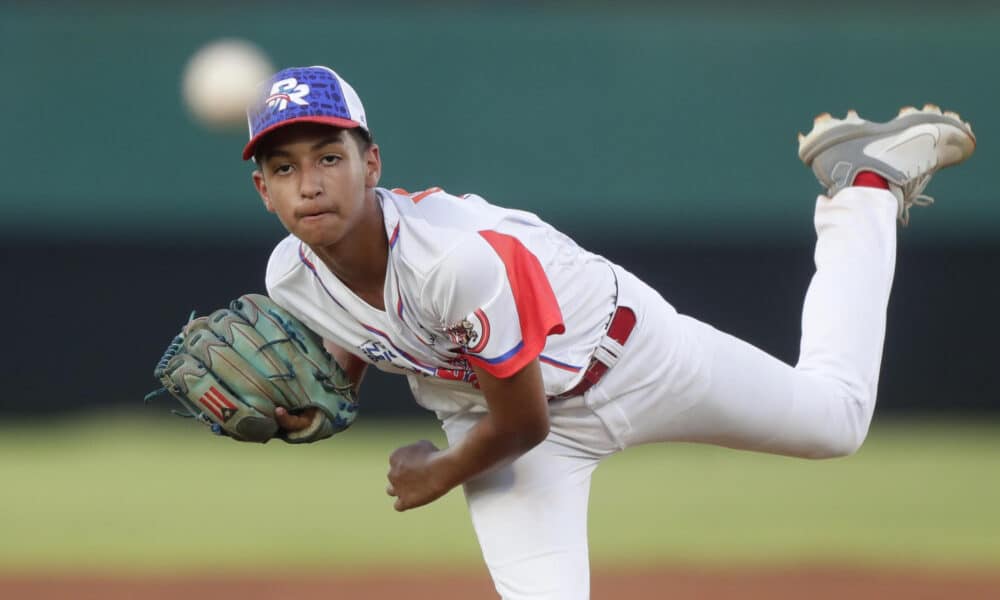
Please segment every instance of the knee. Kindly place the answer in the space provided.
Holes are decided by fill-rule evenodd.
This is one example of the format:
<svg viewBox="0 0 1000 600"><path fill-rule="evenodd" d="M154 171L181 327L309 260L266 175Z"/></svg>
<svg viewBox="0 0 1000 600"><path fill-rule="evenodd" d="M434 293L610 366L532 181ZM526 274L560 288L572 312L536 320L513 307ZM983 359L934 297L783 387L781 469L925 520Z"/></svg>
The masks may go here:
<svg viewBox="0 0 1000 600"><path fill-rule="evenodd" d="M866 432L848 431L844 431L836 435L831 435L820 441L816 444L807 458L814 459L822 459L841 458L853 455L859 450L863 443L866 436Z"/></svg>
<svg viewBox="0 0 1000 600"><path fill-rule="evenodd" d="M822 459L847 457L856 453L862 446L867 436L873 412L874 400L874 391L863 387L840 384L837 388L836 399L830 407L829 418L815 444L809 458Z"/></svg>
<svg viewBox="0 0 1000 600"><path fill-rule="evenodd" d="M784 439L789 442L795 456L812 459L823 459L845 457L856 453L866 439L873 412L875 397L875 387L816 373L809 373L799 381L803 384L796 390L796 406L789 421L792 425Z"/></svg>

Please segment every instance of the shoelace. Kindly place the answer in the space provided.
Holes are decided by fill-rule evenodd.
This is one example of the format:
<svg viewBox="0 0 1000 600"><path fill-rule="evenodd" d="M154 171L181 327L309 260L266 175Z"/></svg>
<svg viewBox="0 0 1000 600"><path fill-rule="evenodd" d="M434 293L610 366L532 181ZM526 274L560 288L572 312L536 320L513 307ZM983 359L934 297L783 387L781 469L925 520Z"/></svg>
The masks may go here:
<svg viewBox="0 0 1000 600"><path fill-rule="evenodd" d="M925 207L934 204L934 198L927 195L921 194L931 179L933 172L932 171L913 179L901 186L901 190L903 198L899 219L904 226L908 225L910 208L913 206Z"/></svg>

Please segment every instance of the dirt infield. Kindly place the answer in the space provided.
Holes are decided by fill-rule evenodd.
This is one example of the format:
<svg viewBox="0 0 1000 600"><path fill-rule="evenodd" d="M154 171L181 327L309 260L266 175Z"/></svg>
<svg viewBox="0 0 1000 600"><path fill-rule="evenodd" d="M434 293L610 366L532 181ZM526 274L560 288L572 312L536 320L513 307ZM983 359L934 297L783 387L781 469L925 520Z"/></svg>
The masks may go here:
<svg viewBox="0 0 1000 600"><path fill-rule="evenodd" d="M807 598L811 600L881 600L1000 599L1000 573L932 574L914 571L841 570L826 568L783 570L697 570L672 568L668 569L596 574L593 580L592 598L613 600L750 600L759 599L778 600ZM0 598L23 600L71 599L76 600L266 600L285 598L323 598L361 600L451 600L492 599L497 597L486 575L428 574L397 574L321 577L315 575L292 578L226 580L209 578L193 579L31 578L0 577Z"/></svg>

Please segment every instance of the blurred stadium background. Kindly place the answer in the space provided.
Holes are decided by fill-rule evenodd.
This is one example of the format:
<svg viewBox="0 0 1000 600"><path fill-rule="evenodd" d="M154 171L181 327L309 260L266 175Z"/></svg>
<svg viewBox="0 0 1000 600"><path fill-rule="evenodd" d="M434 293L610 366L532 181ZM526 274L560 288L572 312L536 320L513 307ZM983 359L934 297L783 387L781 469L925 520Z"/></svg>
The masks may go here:
<svg viewBox="0 0 1000 600"><path fill-rule="evenodd" d="M429 2L0 2L0 66L6 81L0 124L0 264L5 275L6 330L0 401L0 579L72 576L182 577L273 569L323 573L484 571L459 493L414 514L395 515L382 491L386 457L395 445L437 434L433 417L415 406L403 381L371 374L363 387L364 411L356 430L316 448L236 447L168 416L169 400L142 407L154 363L191 308L204 313L247 291L263 291L263 271L270 249L285 233L259 203L239 155L246 133L209 131L190 118L179 97L182 68L199 46L224 36L252 40L278 65L328 64L358 89L385 163L383 185L478 193L497 203L533 211L586 245L640 274L679 308L792 362L796 357L802 296L812 271L812 204L819 187L796 157L795 133L809 130L814 114L855 109L870 120L888 119L902 106L934 102L971 120L981 144L968 164L938 176L928 190L940 203L912 212L912 227L902 230L876 422L860 455L844 461L809 463L686 446L642 448L614 458L595 476L591 554L598 574L626 569L840 567L983 573L1000 571L1000 402L997 397L1000 213L996 190L999 84L991 66L1000 56L1000 10L991 2L762 2L471 2ZM262 511L275 526L260 529Z"/></svg>

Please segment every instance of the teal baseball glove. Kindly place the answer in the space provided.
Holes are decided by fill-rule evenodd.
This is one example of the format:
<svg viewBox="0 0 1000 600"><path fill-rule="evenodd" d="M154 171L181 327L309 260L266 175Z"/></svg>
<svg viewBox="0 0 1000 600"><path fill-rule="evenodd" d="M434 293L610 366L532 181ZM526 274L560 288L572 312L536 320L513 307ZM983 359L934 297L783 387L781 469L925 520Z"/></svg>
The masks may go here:
<svg viewBox="0 0 1000 600"><path fill-rule="evenodd" d="M163 387L147 396L147 400L164 390L181 402L188 412L179 414L192 417L209 425L213 431L241 441L265 442L276 436L291 443L310 442L329 437L349 426L357 415L357 395L346 374L324 349L321 338L265 295L247 294L205 317L192 318L170 344L153 372ZM275 409L280 406L295 415L310 407L318 408L317 417L307 429L292 433L281 431L275 419Z"/></svg>

